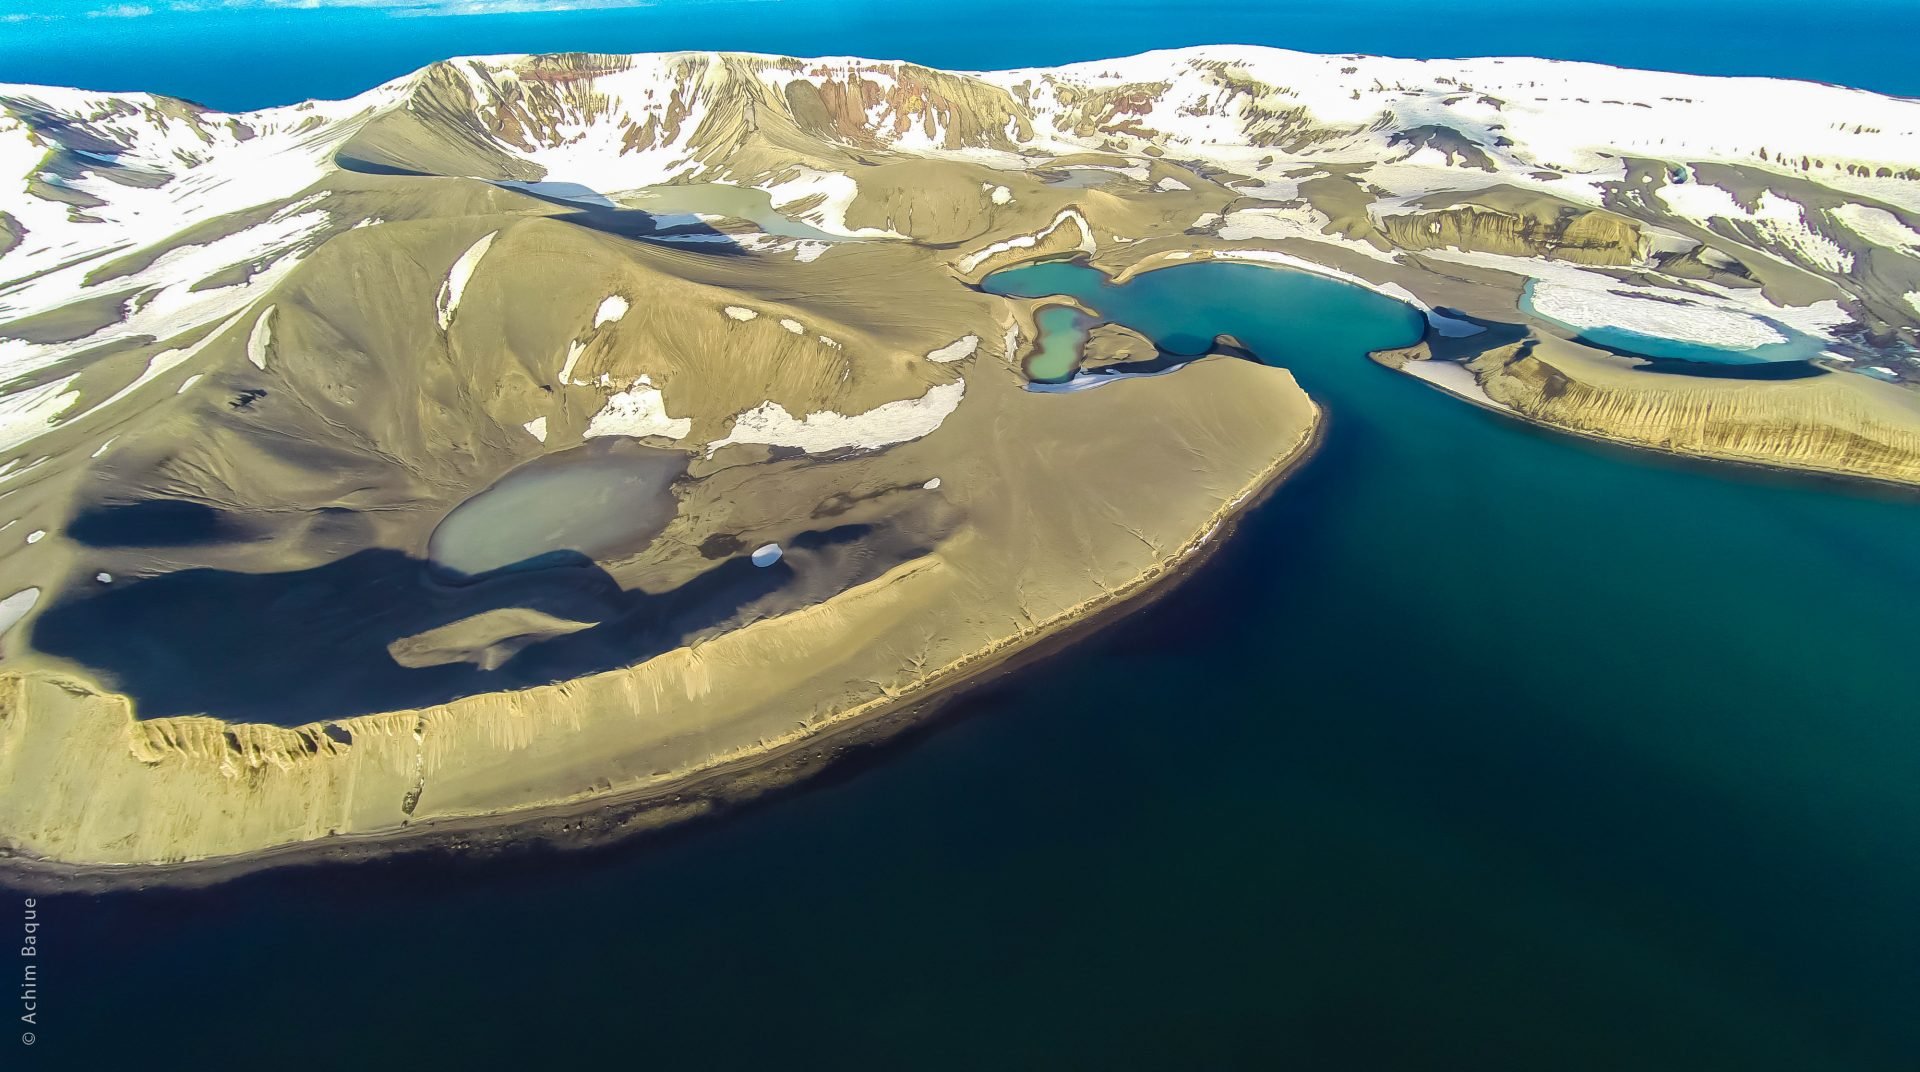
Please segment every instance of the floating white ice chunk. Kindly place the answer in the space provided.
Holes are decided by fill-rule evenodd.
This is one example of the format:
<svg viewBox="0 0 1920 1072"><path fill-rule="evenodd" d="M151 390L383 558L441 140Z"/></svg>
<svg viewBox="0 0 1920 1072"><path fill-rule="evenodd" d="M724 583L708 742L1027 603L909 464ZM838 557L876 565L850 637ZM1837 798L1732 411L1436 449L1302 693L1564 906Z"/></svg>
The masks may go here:
<svg viewBox="0 0 1920 1072"><path fill-rule="evenodd" d="M599 413L595 414L584 434L586 438L613 435L640 437L656 435L678 440L684 438L691 431L691 418L672 418L667 413L662 391L651 385L647 377L643 376L632 384L629 390L612 395Z"/></svg>
<svg viewBox="0 0 1920 1072"><path fill-rule="evenodd" d="M462 253L450 269L447 279L440 290L436 304L437 319L442 331L449 328L465 289L469 283L480 261L497 235L498 231L487 234Z"/></svg>
<svg viewBox="0 0 1920 1072"><path fill-rule="evenodd" d="M0 599L0 632L4 632L16 624L28 614L37 603L40 593L38 587L29 587L16 592L4 599Z"/></svg>
<svg viewBox="0 0 1920 1072"><path fill-rule="evenodd" d="M929 360L938 363L948 363L971 357L976 353L980 341L977 335L966 335L955 341L926 354Z"/></svg>
<svg viewBox="0 0 1920 1072"><path fill-rule="evenodd" d="M95 580L100 583L105 584L111 583L113 579L111 574L103 571L95 574Z"/></svg>
<svg viewBox="0 0 1920 1072"><path fill-rule="evenodd" d="M526 431L540 442L545 443L547 436L547 419L544 415L525 422L522 426Z"/></svg>
<svg viewBox="0 0 1920 1072"><path fill-rule="evenodd" d="M596 328L608 323L618 321L629 311L630 305L626 298L618 295L611 295L604 299L598 306L593 323Z"/></svg>
<svg viewBox="0 0 1920 1072"><path fill-rule="evenodd" d="M780 560L783 555L783 551L779 543L768 543L754 550L751 554L751 560L755 566L763 568L771 566Z"/></svg>
<svg viewBox="0 0 1920 1072"><path fill-rule="evenodd" d="M738 415L727 436L709 444L709 453L733 443L796 447L813 454L842 448L875 449L916 439L931 433L957 408L964 394L964 381L931 387L923 397L886 403L866 412L850 415L821 410L796 419L780 404L770 401Z"/></svg>

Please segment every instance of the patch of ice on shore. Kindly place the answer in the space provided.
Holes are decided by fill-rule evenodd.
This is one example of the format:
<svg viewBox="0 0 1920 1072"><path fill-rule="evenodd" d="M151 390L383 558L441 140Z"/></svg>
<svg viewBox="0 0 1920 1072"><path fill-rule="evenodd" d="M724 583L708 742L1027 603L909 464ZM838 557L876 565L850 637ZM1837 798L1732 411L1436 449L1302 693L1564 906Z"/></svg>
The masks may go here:
<svg viewBox="0 0 1920 1072"><path fill-rule="evenodd" d="M522 426L528 433L542 443L546 443L547 433L547 419L544 415L525 422Z"/></svg>
<svg viewBox="0 0 1920 1072"><path fill-rule="evenodd" d="M846 448L869 450L921 438L937 429L958 406L964 394L964 381L931 387L923 397L885 403L862 413L850 415L820 410L795 419L781 404L770 401L738 415L727 436L708 445L709 454L731 444L758 444L799 448L811 454Z"/></svg>
<svg viewBox="0 0 1920 1072"><path fill-rule="evenodd" d="M1455 362L1433 360L1407 361L1400 370L1450 393L1495 408L1511 411L1511 407L1496 401L1489 396L1468 368Z"/></svg>
<svg viewBox="0 0 1920 1072"><path fill-rule="evenodd" d="M632 384L628 390L610 395L605 405L591 420L584 434L585 438L613 435L640 437L656 435L677 440L685 438L691 432L691 418L673 418L667 414L662 390L651 385L649 377L643 375Z"/></svg>
<svg viewBox="0 0 1920 1072"><path fill-rule="evenodd" d="M980 340L977 335L966 335L955 341L932 351L926 355L928 360L938 363L949 363L973 356L978 348Z"/></svg>
<svg viewBox="0 0 1920 1072"><path fill-rule="evenodd" d="M463 252L453 264L436 300L436 312L438 324L443 331L449 328L465 289L469 283L480 261L497 235L498 231L488 233Z"/></svg>
<svg viewBox="0 0 1920 1072"><path fill-rule="evenodd" d="M630 306L627 299L618 295L609 295L598 305L592 325L597 328L609 323L619 321L629 310Z"/></svg>

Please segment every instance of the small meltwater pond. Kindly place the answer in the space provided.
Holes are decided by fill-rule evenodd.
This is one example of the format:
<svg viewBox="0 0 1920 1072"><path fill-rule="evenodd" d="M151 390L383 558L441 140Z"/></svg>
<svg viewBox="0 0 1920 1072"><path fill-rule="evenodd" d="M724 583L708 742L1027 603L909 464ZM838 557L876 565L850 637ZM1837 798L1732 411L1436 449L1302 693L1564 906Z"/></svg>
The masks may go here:
<svg viewBox="0 0 1920 1072"><path fill-rule="evenodd" d="M428 557L435 566L469 576L532 562L556 553L573 552L592 558L642 546L663 530L678 509L670 485L686 470L685 456L611 437L540 458L515 469L453 509L435 529L429 540Z"/></svg>

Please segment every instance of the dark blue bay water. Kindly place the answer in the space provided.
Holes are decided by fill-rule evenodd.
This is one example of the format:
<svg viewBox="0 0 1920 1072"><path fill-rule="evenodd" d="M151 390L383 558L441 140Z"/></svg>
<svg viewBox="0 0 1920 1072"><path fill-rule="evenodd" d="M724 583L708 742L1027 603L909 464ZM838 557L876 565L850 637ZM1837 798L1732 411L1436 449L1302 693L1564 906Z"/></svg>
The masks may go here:
<svg viewBox="0 0 1920 1072"><path fill-rule="evenodd" d="M569 1062L697 1068L1077 1068L1912 1070L1920 1056L1920 750L1911 594L1920 590L1920 502L1912 496L1743 469L1690 464L1541 432L1457 402L1361 356L1409 327L1394 302L1323 279L1240 264L1178 266L1112 289L1087 269L1055 263L995 277L995 290L1064 293L1170 343L1228 331L1295 374L1331 413L1326 445L1200 571L1162 600L1055 656L972 694L917 734L813 785L716 822L585 856L528 851L486 864L436 857L262 874L203 891L55 898L48 908L41 1057L66 1068L132 1066L164 1054L178 1067L343 1067L563 1067Z"/></svg>
<svg viewBox="0 0 1920 1072"><path fill-rule="evenodd" d="M1162 339L1229 331L1295 373L1331 414L1325 447L1188 580L1151 607L965 699L922 731L815 784L720 821L590 855L526 852L486 863L434 857L259 874L208 890L44 899L40 1042L31 1053L0 1037L0 1067L556 1068L574 1061L648 1067L1878 1070L1920 1067L1920 660L1913 659L1920 506L1910 495L1613 449L1528 428L1458 403L1360 356L1402 312L1371 294L1264 268L1206 265L1150 273L1120 295L1078 269L1050 265L996 285L1067 292ZM999 0L968 6L794 3L667 4L633 12L399 20L360 10L0 23L0 79L163 90L231 108L347 94L445 55L565 49L729 48L890 56L974 69L1062 61L1217 40L1407 55L1537 54L1706 73L1769 73L1920 94L1910 50L1920 18L1905 0L1680 4L1378 4L1018 5Z"/></svg>

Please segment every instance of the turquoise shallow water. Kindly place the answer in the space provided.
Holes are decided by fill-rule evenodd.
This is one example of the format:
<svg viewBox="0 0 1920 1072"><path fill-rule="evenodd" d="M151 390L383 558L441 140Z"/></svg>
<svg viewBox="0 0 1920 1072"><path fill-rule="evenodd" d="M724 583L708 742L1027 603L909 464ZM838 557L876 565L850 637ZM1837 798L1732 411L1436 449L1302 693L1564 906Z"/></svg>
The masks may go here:
<svg viewBox="0 0 1920 1072"><path fill-rule="evenodd" d="M568 1061L734 1068L1102 1068L1910 1070L1920 1061L1920 750L1911 594L1920 590L1920 503L1910 496L1738 468L1691 464L1546 433L1462 404L1361 356L1411 327L1397 303L1326 279L1246 265L1190 264L1109 288L1087 268L1053 263L994 277L1010 293L1066 293L1176 349L1226 330L1294 373L1330 413L1325 445L1201 570L1152 607L968 698L908 742L792 795L666 838L573 858L529 851L487 864L432 858L254 876L210 891L54 899L46 914L60 981L37 1057L79 1068L165 1053L222 1068L237 1054L276 1053L276 1068L337 1068L337 1050L301 1042L317 1017L383 1066L551 1068Z"/></svg>

